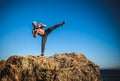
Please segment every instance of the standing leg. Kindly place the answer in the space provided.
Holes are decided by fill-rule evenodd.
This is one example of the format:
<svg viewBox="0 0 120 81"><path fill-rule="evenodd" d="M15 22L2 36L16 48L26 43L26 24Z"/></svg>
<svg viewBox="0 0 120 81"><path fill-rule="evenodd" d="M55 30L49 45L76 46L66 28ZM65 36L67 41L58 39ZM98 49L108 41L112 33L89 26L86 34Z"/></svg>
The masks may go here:
<svg viewBox="0 0 120 81"><path fill-rule="evenodd" d="M44 53L46 41L48 36L47 35L43 35L45 36L42 36L42 40L41 49L41 56L44 56Z"/></svg>
<svg viewBox="0 0 120 81"><path fill-rule="evenodd" d="M45 30L47 35L52 31L57 28L64 25L65 23L65 21L63 21L63 22L55 25Z"/></svg>

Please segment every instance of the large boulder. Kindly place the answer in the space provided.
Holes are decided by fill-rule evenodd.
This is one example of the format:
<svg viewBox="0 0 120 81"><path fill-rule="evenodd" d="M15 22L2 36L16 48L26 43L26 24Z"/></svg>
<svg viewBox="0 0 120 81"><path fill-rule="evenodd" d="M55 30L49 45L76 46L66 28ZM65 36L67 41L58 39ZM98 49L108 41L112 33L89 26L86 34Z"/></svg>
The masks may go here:
<svg viewBox="0 0 120 81"><path fill-rule="evenodd" d="M46 56L13 56L9 57L6 61L4 60L3 59L0 63L0 81L102 81L100 74L100 71L98 66L86 58L83 54L77 53L65 53L63 54L56 54L53 56L48 57Z"/></svg>

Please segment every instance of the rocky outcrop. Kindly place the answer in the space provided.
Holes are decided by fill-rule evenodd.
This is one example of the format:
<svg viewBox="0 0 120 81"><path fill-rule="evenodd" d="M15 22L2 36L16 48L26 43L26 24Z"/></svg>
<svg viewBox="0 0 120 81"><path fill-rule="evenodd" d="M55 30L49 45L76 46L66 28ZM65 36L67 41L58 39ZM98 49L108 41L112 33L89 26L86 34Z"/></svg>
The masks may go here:
<svg viewBox="0 0 120 81"><path fill-rule="evenodd" d="M9 57L6 61L4 60L3 59L0 63L0 81L102 81L101 79L99 67L95 64L89 60L83 55L79 53L65 53L63 54L56 54L53 56L48 57L46 56L13 56Z"/></svg>

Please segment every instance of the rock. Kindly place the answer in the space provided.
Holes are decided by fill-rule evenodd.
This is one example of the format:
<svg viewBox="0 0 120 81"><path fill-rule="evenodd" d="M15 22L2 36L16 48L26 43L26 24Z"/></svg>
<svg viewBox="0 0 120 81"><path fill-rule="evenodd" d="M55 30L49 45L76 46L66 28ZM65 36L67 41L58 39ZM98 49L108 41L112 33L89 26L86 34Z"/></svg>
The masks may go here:
<svg viewBox="0 0 120 81"><path fill-rule="evenodd" d="M62 54L56 54L53 56L48 57L46 56L12 56L7 59L7 61L3 60L0 63L0 81L102 81L100 74L100 71L98 66L89 60L83 55L79 53L66 53Z"/></svg>

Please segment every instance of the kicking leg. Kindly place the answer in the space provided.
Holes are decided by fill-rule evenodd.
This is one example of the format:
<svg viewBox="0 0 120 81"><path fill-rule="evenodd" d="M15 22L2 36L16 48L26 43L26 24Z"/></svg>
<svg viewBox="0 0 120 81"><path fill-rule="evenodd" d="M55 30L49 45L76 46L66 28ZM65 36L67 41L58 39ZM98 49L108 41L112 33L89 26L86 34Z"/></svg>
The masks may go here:
<svg viewBox="0 0 120 81"><path fill-rule="evenodd" d="M55 29L59 27L64 25L65 23L65 21L63 21L63 22L55 25L45 30L46 32L46 34L48 34Z"/></svg>
<svg viewBox="0 0 120 81"><path fill-rule="evenodd" d="M46 35L42 37L42 41L41 48L41 56L44 56L45 44L46 44L47 36L48 35Z"/></svg>

